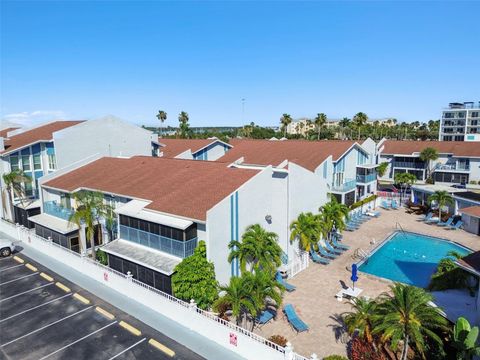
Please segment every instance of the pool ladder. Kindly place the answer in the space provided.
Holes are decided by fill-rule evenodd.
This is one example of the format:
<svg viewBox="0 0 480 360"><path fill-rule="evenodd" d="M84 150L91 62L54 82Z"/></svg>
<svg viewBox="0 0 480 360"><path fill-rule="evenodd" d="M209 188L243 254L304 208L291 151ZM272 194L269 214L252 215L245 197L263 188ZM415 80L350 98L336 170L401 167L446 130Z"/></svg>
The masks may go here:
<svg viewBox="0 0 480 360"><path fill-rule="evenodd" d="M399 222L396 222L395 227L396 229L400 229L405 236L405 231Z"/></svg>
<svg viewBox="0 0 480 360"><path fill-rule="evenodd" d="M351 257L354 259L358 259L363 260L367 258L368 258L369 254L367 252L360 248L357 248L354 252L353 256Z"/></svg>

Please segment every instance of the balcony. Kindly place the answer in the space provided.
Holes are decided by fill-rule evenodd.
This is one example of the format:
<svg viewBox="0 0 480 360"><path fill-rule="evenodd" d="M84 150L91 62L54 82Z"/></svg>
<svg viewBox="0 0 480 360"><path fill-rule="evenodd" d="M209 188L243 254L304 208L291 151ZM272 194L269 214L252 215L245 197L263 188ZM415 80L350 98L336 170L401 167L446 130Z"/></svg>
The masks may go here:
<svg viewBox="0 0 480 360"><path fill-rule="evenodd" d="M434 170L437 171L459 171L466 172L470 171L470 169L469 164L439 164L439 163L435 165Z"/></svg>
<svg viewBox="0 0 480 360"><path fill-rule="evenodd" d="M406 168L421 169L425 169L426 167L424 162L414 162L398 161L394 161L393 163L393 167L396 168Z"/></svg>
<svg viewBox="0 0 480 360"><path fill-rule="evenodd" d="M333 184L332 189L333 192L341 192L343 193L348 192L356 188L356 183L358 182L354 179L346 179L346 180L344 183L340 184Z"/></svg>
<svg viewBox="0 0 480 360"><path fill-rule="evenodd" d="M377 179L377 175L374 173L375 174L359 175L357 173L356 181L359 183L369 183L376 180Z"/></svg>
<svg viewBox="0 0 480 360"><path fill-rule="evenodd" d="M74 210L73 209L69 209L59 205L56 202L52 201L47 201L49 202L44 202L43 207L43 212L52 216L68 221L70 217L74 212Z"/></svg>
<svg viewBox="0 0 480 360"><path fill-rule="evenodd" d="M197 237L185 241L181 241L173 239L147 232L129 227L124 225L120 225L120 238L126 240L134 242L139 244L145 246L182 258L185 258L192 255L197 245Z"/></svg>

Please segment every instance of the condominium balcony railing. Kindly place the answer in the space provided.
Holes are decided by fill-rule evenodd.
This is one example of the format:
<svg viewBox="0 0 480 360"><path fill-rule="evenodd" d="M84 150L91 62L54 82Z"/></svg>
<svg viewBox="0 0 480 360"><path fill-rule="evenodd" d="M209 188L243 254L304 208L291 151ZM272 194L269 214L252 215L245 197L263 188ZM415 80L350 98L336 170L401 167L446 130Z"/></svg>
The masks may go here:
<svg viewBox="0 0 480 360"><path fill-rule="evenodd" d="M434 168L436 170L444 170L449 171L447 170L465 171L469 171L470 169L469 165L465 164L436 164Z"/></svg>
<svg viewBox="0 0 480 360"><path fill-rule="evenodd" d="M421 162L412 162L398 161L394 161L393 163L393 167L400 168L409 168L422 169L426 168L425 163Z"/></svg>
<svg viewBox="0 0 480 360"><path fill-rule="evenodd" d="M134 242L181 258L184 258L192 255L197 245L197 237L184 241L177 240L162 236L136 229L124 225L120 225L120 238L126 240Z"/></svg>
<svg viewBox="0 0 480 360"><path fill-rule="evenodd" d="M53 201L48 201L43 203L43 209L44 213L60 218L64 220L68 221L70 217L74 212L74 210L73 209L69 209L62 206Z"/></svg>
<svg viewBox="0 0 480 360"><path fill-rule="evenodd" d="M362 175L357 175L356 180L359 183L368 183L376 180L377 176L375 173L374 174Z"/></svg>
<svg viewBox="0 0 480 360"><path fill-rule="evenodd" d="M352 190L355 189L357 181L355 180L357 179L345 179L347 180L343 183L342 184L334 183L332 187L332 191L339 192L347 192Z"/></svg>

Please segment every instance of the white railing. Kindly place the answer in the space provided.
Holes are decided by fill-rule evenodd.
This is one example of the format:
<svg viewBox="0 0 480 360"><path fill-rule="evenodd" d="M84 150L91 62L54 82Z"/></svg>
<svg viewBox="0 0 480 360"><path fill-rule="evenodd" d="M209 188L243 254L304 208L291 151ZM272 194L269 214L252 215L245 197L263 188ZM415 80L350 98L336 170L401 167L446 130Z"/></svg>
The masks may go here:
<svg viewBox="0 0 480 360"><path fill-rule="evenodd" d="M307 252L301 251L299 250L294 252L293 260L288 263L287 266L287 274L289 278L291 278L307 268L308 268L309 264L309 257Z"/></svg>
<svg viewBox="0 0 480 360"><path fill-rule="evenodd" d="M30 247L60 262L93 279L155 311L200 334L247 359L257 359L262 358L276 360L310 360L293 352L293 347L289 344L284 348L254 333L249 331L204 310L197 308L194 302L188 303L132 278L131 275L126 275L92 260L51 241L43 238L22 226L12 224L2 219L0 223L0 230L10 236L21 241ZM302 253L297 269L308 265L308 254Z"/></svg>

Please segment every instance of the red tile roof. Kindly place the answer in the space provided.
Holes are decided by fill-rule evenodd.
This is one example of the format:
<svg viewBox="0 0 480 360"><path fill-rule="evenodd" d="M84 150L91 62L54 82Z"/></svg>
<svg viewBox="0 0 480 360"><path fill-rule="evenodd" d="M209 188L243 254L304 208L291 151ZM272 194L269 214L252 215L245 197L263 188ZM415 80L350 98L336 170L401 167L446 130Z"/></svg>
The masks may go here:
<svg viewBox="0 0 480 360"><path fill-rule="evenodd" d="M194 153L218 140L216 139L176 139L158 138L159 143L166 145L160 148L163 153L163 157L173 158L190 149L192 153Z"/></svg>
<svg viewBox="0 0 480 360"><path fill-rule="evenodd" d="M480 157L480 144L475 142L455 141L419 141L407 140L403 141L393 140L387 140L381 145L384 147L381 154L394 154L411 155L414 153L419 153L424 149L428 147L435 148L439 153L448 154L453 154L456 156Z"/></svg>
<svg viewBox="0 0 480 360"><path fill-rule="evenodd" d="M18 129L18 127L10 127L8 128L7 128L0 130L0 137L6 138L8 133L8 132Z"/></svg>
<svg viewBox="0 0 480 360"><path fill-rule="evenodd" d="M464 213L471 216L478 217L480 218L480 206L470 206L472 207L468 207L460 209L459 208L459 212Z"/></svg>
<svg viewBox="0 0 480 360"><path fill-rule="evenodd" d="M290 140L279 141L271 140L245 140L233 139L229 142L234 147L217 161L227 162L231 163L243 157L245 164L266 165L279 166L283 161L287 160L303 167L311 171L315 170L328 156L332 155L334 161L338 160L356 141L336 141L338 140L322 141Z"/></svg>
<svg viewBox="0 0 480 360"><path fill-rule="evenodd" d="M55 121L42 126L41 126L22 132L11 137L5 141L5 150L1 153L5 153L20 149L28 145L41 141L51 141L53 137L52 133L78 124L84 121Z"/></svg>
<svg viewBox="0 0 480 360"><path fill-rule="evenodd" d="M205 220L207 211L223 199L235 191L243 184L257 174L257 170L251 170L228 168L224 163L138 156L127 159L105 157L46 182L45 186L69 192L82 188L102 191L103 192L152 201L146 208L191 219Z"/></svg>
<svg viewBox="0 0 480 360"><path fill-rule="evenodd" d="M465 268L473 270L478 273L480 272L480 251L479 251L472 253L456 261L458 264Z"/></svg>

